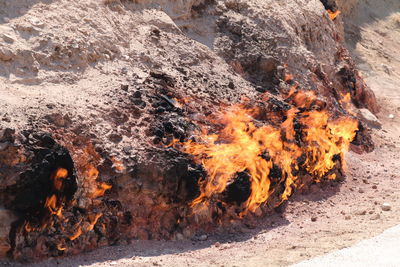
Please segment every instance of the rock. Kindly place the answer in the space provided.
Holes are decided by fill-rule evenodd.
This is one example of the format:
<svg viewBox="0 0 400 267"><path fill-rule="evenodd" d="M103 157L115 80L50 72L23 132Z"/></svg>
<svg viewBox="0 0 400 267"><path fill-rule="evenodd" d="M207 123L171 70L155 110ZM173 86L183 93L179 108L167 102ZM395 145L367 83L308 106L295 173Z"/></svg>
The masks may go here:
<svg viewBox="0 0 400 267"><path fill-rule="evenodd" d="M214 245L216 248L217 246L217 248L221 246L220 242L216 242Z"/></svg>
<svg viewBox="0 0 400 267"><path fill-rule="evenodd" d="M358 210L360 211L356 211L355 214L356 215L366 215L367 211L365 210Z"/></svg>
<svg viewBox="0 0 400 267"><path fill-rule="evenodd" d="M116 133L111 133L108 137L110 141L114 143L118 143L122 141L123 137L120 134Z"/></svg>
<svg viewBox="0 0 400 267"><path fill-rule="evenodd" d="M6 128L2 130L0 130L0 142L8 142L13 143L15 140L15 130L10 128Z"/></svg>
<svg viewBox="0 0 400 267"><path fill-rule="evenodd" d="M388 66L384 64L381 64L382 69L389 75L393 74L392 73L391 68Z"/></svg>
<svg viewBox="0 0 400 267"><path fill-rule="evenodd" d="M3 35L0 35L4 41L8 43L13 43L14 41L14 37L13 39L10 35L6 34L1 34Z"/></svg>
<svg viewBox="0 0 400 267"><path fill-rule="evenodd" d="M378 118L367 109L363 108L364 109L360 109L358 113L358 117L369 126L373 128L381 128L382 125Z"/></svg>
<svg viewBox="0 0 400 267"><path fill-rule="evenodd" d="M350 220L351 218L351 216L350 215L346 215L345 218L345 220Z"/></svg>
<svg viewBox="0 0 400 267"><path fill-rule="evenodd" d="M46 115L45 118L48 122L55 125L55 126L62 127L67 127L71 125L72 124L72 120L70 118L67 114L63 116L62 114L58 113L51 113L53 114Z"/></svg>
<svg viewBox="0 0 400 267"><path fill-rule="evenodd" d="M200 241L206 241L208 238L208 236L204 234L198 237L199 242Z"/></svg>
<svg viewBox="0 0 400 267"><path fill-rule="evenodd" d="M311 217L311 221L314 222L318 221L317 220L317 217Z"/></svg>
<svg viewBox="0 0 400 267"><path fill-rule="evenodd" d="M388 203L383 203L381 206L382 210L385 211L390 211L391 209L391 205Z"/></svg>
<svg viewBox="0 0 400 267"><path fill-rule="evenodd" d="M369 219L373 220L377 220L380 219L380 214L376 214L370 217L372 218Z"/></svg>
<svg viewBox="0 0 400 267"><path fill-rule="evenodd" d="M0 60L5 61L10 61L15 56L14 54L9 48L5 47L0 47Z"/></svg>
<svg viewBox="0 0 400 267"><path fill-rule="evenodd" d="M359 188L359 193L364 193L365 191L361 188Z"/></svg>
<svg viewBox="0 0 400 267"><path fill-rule="evenodd" d="M390 119L394 119L395 116L393 114L389 114L388 118Z"/></svg>

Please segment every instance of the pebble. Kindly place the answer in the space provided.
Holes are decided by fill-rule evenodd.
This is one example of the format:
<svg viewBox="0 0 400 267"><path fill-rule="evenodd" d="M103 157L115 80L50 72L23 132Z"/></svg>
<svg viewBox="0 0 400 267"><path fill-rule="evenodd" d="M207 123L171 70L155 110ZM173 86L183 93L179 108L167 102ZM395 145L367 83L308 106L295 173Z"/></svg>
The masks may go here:
<svg viewBox="0 0 400 267"><path fill-rule="evenodd" d="M14 43L14 38L12 38L12 36L5 34L3 34L1 35L3 40L8 43Z"/></svg>
<svg viewBox="0 0 400 267"><path fill-rule="evenodd" d="M359 188L359 193L364 193L365 191L361 188Z"/></svg>
<svg viewBox="0 0 400 267"><path fill-rule="evenodd" d="M356 211L355 214L356 215L364 215L368 212L365 210L358 210L360 211Z"/></svg>
<svg viewBox="0 0 400 267"><path fill-rule="evenodd" d="M311 221L314 222L318 221L317 220L317 217L311 217Z"/></svg>
<svg viewBox="0 0 400 267"><path fill-rule="evenodd" d="M216 242L214 245L216 248L217 246L217 248L221 246L220 242Z"/></svg>
<svg viewBox="0 0 400 267"><path fill-rule="evenodd" d="M208 239L208 236L204 234L204 235L199 236L198 240L200 241L204 241Z"/></svg>
<svg viewBox="0 0 400 267"><path fill-rule="evenodd" d="M377 220L380 219L380 214L376 214L374 215L369 219L373 220Z"/></svg>
<svg viewBox="0 0 400 267"><path fill-rule="evenodd" d="M393 114L389 114L388 118L390 119L394 119L395 116Z"/></svg>
<svg viewBox="0 0 400 267"><path fill-rule="evenodd" d="M350 220L351 218L351 216L350 215L346 215L345 218L345 220Z"/></svg>
<svg viewBox="0 0 400 267"><path fill-rule="evenodd" d="M385 211L390 211L391 209L391 205L388 203L383 203L381 206L382 210Z"/></svg>

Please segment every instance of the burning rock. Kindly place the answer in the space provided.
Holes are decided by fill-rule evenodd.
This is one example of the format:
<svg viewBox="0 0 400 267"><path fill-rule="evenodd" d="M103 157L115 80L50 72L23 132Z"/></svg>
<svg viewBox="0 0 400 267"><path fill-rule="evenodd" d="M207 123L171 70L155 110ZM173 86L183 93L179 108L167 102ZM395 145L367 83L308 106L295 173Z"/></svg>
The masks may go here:
<svg viewBox="0 0 400 267"><path fill-rule="evenodd" d="M343 178L343 154L350 147L366 151L374 148L365 126L358 122L352 111L362 107L377 112L375 98L363 82L342 43L335 25L340 23L340 17L332 24L321 5L302 5L303 1L285 3L246 0L238 1L191 1L184 14L189 23L191 13L198 18L212 14L215 24L214 51L188 38L166 14L169 1L159 1L164 11L145 8L149 1L140 1L144 8L143 14L132 13L131 6L123 1L115 4L131 15L137 28L130 26L114 32L126 32L126 39L109 31L107 37L98 31L82 35L74 31L86 43L103 44L103 40L87 40L97 36L106 39L107 48L94 51L91 63L81 61L79 46L52 48L49 57L30 56L31 66L46 69L77 73L76 61L84 68L95 62L104 71L109 68L107 58L126 64L128 59L117 57L123 54L132 59L124 70L126 80L110 86L108 73L102 77L107 80L106 86L91 89L68 103L54 95L51 103L62 102L63 112L39 113L31 117L21 112L18 117L29 117L29 123L22 123L23 119L2 121L0 139L0 218L7 217L0 225L0 253L21 260L28 260L75 254L101 246L137 239L166 239L201 236L207 231L260 216L283 204L290 195L313 184ZM112 11L100 2L87 6L86 12L92 12L97 18L99 8L106 17ZM70 55L64 59L72 68L61 68L62 55ZM18 53L16 65L19 69L23 57ZM52 56L57 64L45 64ZM138 45L127 46L126 40L134 41ZM47 106L46 103L36 102L32 106ZM55 36L57 32L49 32L47 36ZM41 30L47 30L48 20ZM106 21L114 21L114 14ZM48 53L39 46L40 53Z"/></svg>

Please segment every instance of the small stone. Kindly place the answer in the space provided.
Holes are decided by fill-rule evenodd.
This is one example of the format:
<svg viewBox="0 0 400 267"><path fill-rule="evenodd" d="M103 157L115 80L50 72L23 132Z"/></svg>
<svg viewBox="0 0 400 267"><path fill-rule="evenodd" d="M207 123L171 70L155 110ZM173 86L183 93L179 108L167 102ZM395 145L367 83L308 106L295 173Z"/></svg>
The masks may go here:
<svg viewBox="0 0 400 267"><path fill-rule="evenodd" d="M125 67L124 66L121 70L121 74L127 74L128 73L128 69Z"/></svg>
<svg viewBox="0 0 400 267"><path fill-rule="evenodd" d="M359 193L364 193L365 191L361 188L359 188Z"/></svg>
<svg viewBox="0 0 400 267"><path fill-rule="evenodd" d="M204 234L204 235L199 236L198 240L200 241L204 241L208 239L208 236Z"/></svg>
<svg viewBox="0 0 400 267"><path fill-rule="evenodd" d="M131 154L132 148L131 146L124 146L123 149L124 153L128 155Z"/></svg>
<svg viewBox="0 0 400 267"><path fill-rule="evenodd" d="M376 214L374 215L369 219L373 220L377 220L380 219L380 214Z"/></svg>
<svg viewBox="0 0 400 267"><path fill-rule="evenodd" d="M129 87L129 85L123 84L121 86L121 90L126 91L128 91Z"/></svg>
<svg viewBox="0 0 400 267"><path fill-rule="evenodd" d="M385 202L385 203L382 204L381 207L383 211L390 211L391 209L391 205L390 204Z"/></svg>
<svg viewBox="0 0 400 267"><path fill-rule="evenodd" d="M377 187L378 186L374 185L373 184L372 189L377 189Z"/></svg>
<svg viewBox="0 0 400 267"><path fill-rule="evenodd" d="M345 218L345 220L350 220L351 218L351 216L350 215L346 215Z"/></svg>
<svg viewBox="0 0 400 267"><path fill-rule="evenodd" d="M381 64L383 70L389 75L393 74L392 73L390 67L384 64Z"/></svg>
<svg viewBox="0 0 400 267"><path fill-rule="evenodd" d="M388 118L390 119L394 119L395 116L393 114L389 114Z"/></svg>
<svg viewBox="0 0 400 267"><path fill-rule="evenodd" d="M50 123L55 125L59 127L67 127L71 125L72 124L72 120L70 118L67 114L63 116L61 113L57 113L57 112L45 116L45 119Z"/></svg>
<svg viewBox="0 0 400 267"><path fill-rule="evenodd" d="M9 49L5 47L0 47L0 60L5 61L9 61L15 56L13 52Z"/></svg>
<svg viewBox="0 0 400 267"><path fill-rule="evenodd" d="M136 98L141 98L142 94L140 91L136 91L133 93L133 97Z"/></svg>
<svg viewBox="0 0 400 267"><path fill-rule="evenodd" d="M221 246L220 242L216 242L214 245L216 248L217 246L217 248Z"/></svg>
<svg viewBox="0 0 400 267"><path fill-rule="evenodd" d="M114 143L118 143L122 141L123 137L119 134L117 133L113 133L108 136L108 137L110 141Z"/></svg>
<svg viewBox="0 0 400 267"><path fill-rule="evenodd" d="M311 221L314 222L318 221L317 220L317 217L311 217Z"/></svg>
<svg viewBox="0 0 400 267"><path fill-rule="evenodd" d="M358 210L360 211L356 211L355 214L356 215L366 215L367 211L365 210Z"/></svg>
<svg viewBox="0 0 400 267"><path fill-rule="evenodd" d="M14 37L13 39L10 35L4 34L1 35L1 36L4 41L8 43L13 43L14 41Z"/></svg>

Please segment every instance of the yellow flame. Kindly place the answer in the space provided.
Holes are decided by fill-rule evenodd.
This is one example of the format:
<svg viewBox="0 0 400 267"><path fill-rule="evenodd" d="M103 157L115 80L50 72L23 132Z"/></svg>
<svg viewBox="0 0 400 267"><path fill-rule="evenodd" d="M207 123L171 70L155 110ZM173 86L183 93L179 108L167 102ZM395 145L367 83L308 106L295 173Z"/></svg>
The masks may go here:
<svg viewBox="0 0 400 267"><path fill-rule="evenodd" d="M208 175L206 179L200 182L200 194L192 203L193 210L202 210L213 195L222 193L232 181L237 173L245 171L250 175L251 193L245 204L245 212L250 211L254 212L261 204L266 202L275 189L271 188L270 171L275 163L282 171L280 183L284 183L284 191L281 196L281 201L285 200L290 196L298 178L294 173L301 168L306 170L318 180L326 175L335 165L334 157L339 156L343 160L343 153L348 150L350 142L354 139L358 125L357 121L347 116L342 116L335 119L330 118L327 111L312 110L300 112L299 108L310 108L313 104L316 97L312 91L301 91L296 93L292 92L293 102L298 108L292 108L286 112L286 119L279 127L268 124L262 124L254 119L255 115L260 114L260 110L246 108L242 105L235 105L225 110L215 122L223 126L222 130L212 133L204 129L197 134L197 141L189 141L180 143L176 139L174 145L192 156L197 163L202 164ZM299 129L295 129L295 120L303 126ZM300 157L306 158L302 164L297 161ZM301 141L296 140L296 134L301 136ZM333 179L337 176L329 175L328 179ZM269 114L265 114L261 117L268 117ZM268 157L262 156L268 153Z"/></svg>
<svg viewBox="0 0 400 267"><path fill-rule="evenodd" d="M338 10L334 12L330 10L327 10L329 16L332 21L335 20L338 15L342 13L340 12L342 11Z"/></svg>

